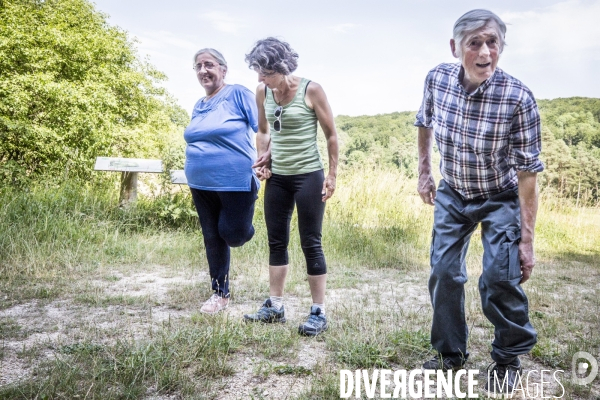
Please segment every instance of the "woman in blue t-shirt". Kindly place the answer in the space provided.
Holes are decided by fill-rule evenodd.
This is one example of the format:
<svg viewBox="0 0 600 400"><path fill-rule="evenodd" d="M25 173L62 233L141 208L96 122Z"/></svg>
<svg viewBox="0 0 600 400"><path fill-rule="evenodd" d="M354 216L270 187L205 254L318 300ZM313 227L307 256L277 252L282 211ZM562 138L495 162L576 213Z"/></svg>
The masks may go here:
<svg viewBox="0 0 600 400"><path fill-rule="evenodd" d="M259 183L252 167L256 159L256 150L254 144L254 133L258 128L256 104L254 94L242 85L227 85L224 81L227 71L227 64L221 53L213 49L205 48L197 52L194 57L194 67L198 80L207 94L197 102L192 113L191 121L183 134L187 145L186 150L185 173L201 225L212 284L213 295L201 306L201 312L212 314L220 311L227 307L229 300L230 247L240 246L250 240L254 234L252 222Z"/></svg>

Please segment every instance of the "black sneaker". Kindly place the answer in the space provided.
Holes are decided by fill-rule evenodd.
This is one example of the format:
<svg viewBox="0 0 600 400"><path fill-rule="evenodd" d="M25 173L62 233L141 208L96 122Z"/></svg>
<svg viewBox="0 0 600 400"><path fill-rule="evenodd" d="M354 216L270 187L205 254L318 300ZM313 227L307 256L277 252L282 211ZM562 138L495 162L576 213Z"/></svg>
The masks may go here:
<svg viewBox="0 0 600 400"><path fill-rule="evenodd" d="M326 316L321 314L321 309L316 306L312 306L310 314L306 322L298 327L299 334L307 336L315 336L323 332L328 329L328 326Z"/></svg>
<svg viewBox="0 0 600 400"><path fill-rule="evenodd" d="M484 387L484 391L486 392L488 397L510 399L515 396L514 392L516 386L519 387L518 391L520 394L522 372L522 367L518 357L508 364L500 364L496 363L492 369L487 368L487 380Z"/></svg>
<svg viewBox="0 0 600 400"><path fill-rule="evenodd" d="M279 310L273 307L270 299L266 299L261 308L254 314L244 314L244 321L249 322L278 323L284 323L286 322L284 306Z"/></svg>
<svg viewBox="0 0 600 400"><path fill-rule="evenodd" d="M450 358L446 358L440 355L439 355L434 357L434 358L430 360L425 362L422 367L423 370L441 370L445 372L449 370L456 371L464 368L464 362L460 364L454 363Z"/></svg>

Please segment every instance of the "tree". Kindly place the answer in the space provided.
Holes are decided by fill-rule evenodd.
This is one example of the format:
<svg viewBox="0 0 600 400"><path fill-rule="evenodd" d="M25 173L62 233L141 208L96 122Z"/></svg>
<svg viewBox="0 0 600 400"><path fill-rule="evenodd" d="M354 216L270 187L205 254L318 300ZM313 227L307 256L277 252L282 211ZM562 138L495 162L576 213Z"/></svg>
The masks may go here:
<svg viewBox="0 0 600 400"><path fill-rule="evenodd" d="M165 135L180 129L182 111L164 91L155 85L166 76L137 58L135 47L123 30L107 25L105 15L96 11L91 3L85 0L3 0L0 6L0 180L20 184L42 176L67 174L82 177L88 177L94 160L97 155L156 155L166 138L154 135L160 130Z"/></svg>

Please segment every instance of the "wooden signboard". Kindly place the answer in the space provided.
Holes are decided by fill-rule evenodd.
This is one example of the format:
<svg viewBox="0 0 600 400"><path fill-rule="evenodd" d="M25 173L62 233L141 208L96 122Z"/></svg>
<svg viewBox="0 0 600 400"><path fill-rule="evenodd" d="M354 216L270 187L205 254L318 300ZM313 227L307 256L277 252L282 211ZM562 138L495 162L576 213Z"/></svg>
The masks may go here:
<svg viewBox="0 0 600 400"><path fill-rule="evenodd" d="M97 157L94 169L96 170L128 172L163 173L162 160L140 159L125 158L103 157Z"/></svg>
<svg viewBox="0 0 600 400"><path fill-rule="evenodd" d="M127 158L103 157L97 157L94 169L102 171L115 171L122 172L120 193L119 206L125 206L137 199L137 180L139 172L152 173L163 173L162 160L137 159Z"/></svg>
<svg viewBox="0 0 600 400"><path fill-rule="evenodd" d="M187 184L187 178L186 178L184 170L171 170L170 173L171 179L171 183L176 184Z"/></svg>

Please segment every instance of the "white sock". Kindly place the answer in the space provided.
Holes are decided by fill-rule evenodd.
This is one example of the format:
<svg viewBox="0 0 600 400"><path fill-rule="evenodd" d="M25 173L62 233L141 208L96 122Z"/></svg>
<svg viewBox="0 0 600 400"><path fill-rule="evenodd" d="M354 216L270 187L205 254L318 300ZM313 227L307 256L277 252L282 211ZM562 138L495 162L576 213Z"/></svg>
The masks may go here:
<svg viewBox="0 0 600 400"><path fill-rule="evenodd" d="M320 308L321 312L321 315L325 315L325 309L324 304L313 303L313 306L315 306L319 308Z"/></svg>
<svg viewBox="0 0 600 400"><path fill-rule="evenodd" d="M283 304L283 297L274 296L270 296L271 303L273 308L277 309L275 310L279 310L282 308Z"/></svg>

